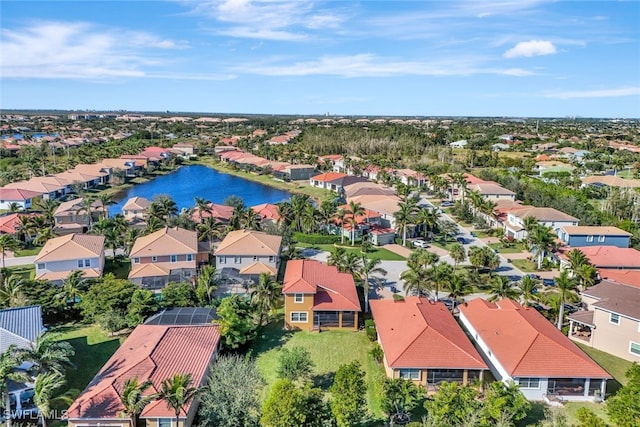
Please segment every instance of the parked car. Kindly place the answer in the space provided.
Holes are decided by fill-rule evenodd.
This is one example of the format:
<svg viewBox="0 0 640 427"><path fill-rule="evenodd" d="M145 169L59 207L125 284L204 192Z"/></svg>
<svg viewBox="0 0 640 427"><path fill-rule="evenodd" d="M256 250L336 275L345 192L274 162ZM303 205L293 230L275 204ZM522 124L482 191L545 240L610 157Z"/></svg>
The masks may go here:
<svg viewBox="0 0 640 427"><path fill-rule="evenodd" d="M422 248L426 248L429 246L426 241L419 239L413 241L413 246Z"/></svg>
<svg viewBox="0 0 640 427"><path fill-rule="evenodd" d="M460 237L456 237L456 241L459 243L464 245L467 242L465 238L458 236Z"/></svg>
<svg viewBox="0 0 640 427"><path fill-rule="evenodd" d="M555 280L553 279L542 279L542 284L545 286L555 286Z"/></svg>
<svg viewBox="0 0 640 427"><path fill-rule="evenodd" d="M474 232L470 232L470 234L472 237L476 237L476 234Z"/></svg>
<svg viewBox="0 0 640 427"><path fill-rule="evenodd" d="M536 274L532 274L532 273L530 274L526 274L526 276L530 277L530 278L535 280L539 280L542 278L538 275Z"/></svg>
<svg viewBox="0 0 640 427"><path fill-rule="evenodd" d="M441 207L450 207L454 206L454 203L450 201L444 201L441 203Z"/></svg>

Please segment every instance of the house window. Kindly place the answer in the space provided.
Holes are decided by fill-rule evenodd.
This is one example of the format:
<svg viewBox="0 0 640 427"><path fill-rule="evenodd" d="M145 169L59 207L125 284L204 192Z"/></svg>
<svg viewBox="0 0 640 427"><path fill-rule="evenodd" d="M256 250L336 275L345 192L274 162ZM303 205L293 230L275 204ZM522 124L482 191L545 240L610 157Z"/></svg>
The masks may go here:
<svg viewBox="0 0 640 427"><path fill-rule="evenodd" d="M235 256L234 259L234 263L236 264L240 264L242 262L242 258L239 256Z"/></svg>
<svg viewBox="0 0 640 427"><path fill-rule="evenodd" d="M222 256L219 256L218 262L221 264L225 264L226 262L226 257Z"/></svg>
<svg viewBox="0 0 640 427"><path fill-rule="evenodd" d="M640 343L630 342L630 350L629 348L630 353L640 356Z"/></svg>
<svg viewBox="0 0 640 427"><path fill-rule="evenodd" d="M304 301L304 295L299 293L295 293L297 294L294 294L294 302L297 303L303 303Z"/></svg>
<svg viewBox="0 0 640 427"><path fill-rule="evenodd" d="M253 256L253 261L258 261L258 256Z"/></svg>
<svg viewBox="0 0 640 427"><path fill-rule="evenodd" d="M140 262L140 258L138 257L134 257L133 259L133 263L135 264L139 264Z"/></svg>
<svg viewBox="0 0 640 427"><path fill-rule="evenodd" d="M610 313L610 315L609 322L613 324L618 325L620 324L620 318L618 314L616 313Z"/></svg>
<svg viewBox="0 0 640 427"><path fill-rule="evenodd" d="M539 378L519 378L519 386L520 388L533 389L538 389L540 386L540 382Z"/></svg>
<svg viewBox="0 0 640 427"><path fill-rule="evenodd" d="M405 379L418 380L420 379L420 370L418 369L399 369L399 378Z"/></svg>
<svg viewBox="0 0 640 427"><path fill-rule="evenodd" d="M274 261L274 256L269 256L269 263L273 263Z"/></svg>
<svg viewBox="0 0 640 427"><path fill-rule="evenodd" d="M45 269L45 263L38 263L37 265L37 269L40 270Z"/></svg>
<svg viewBox="0 0 640 427"><path fill-rule="evenodd" d="M306 312L291 312L290 314L290 318L292 323L307 323L308 321L308 313Z"/></svg>
<svg viewBox="0 0 640 427"><path fill-rule="evenodd" d="M177 261L177 255L171 255L170 258L170 262L172 263L176 263Z"/></svg>
<svg viewBox="0 0 640 427"><path fill-rule="evenodd" d="M190 262L193 261L193 254L187 254L186 257L186 261Z"/></svg>
<svg viewBox="0 0 640 427"><path fill-rule="evenodd" d="M158 427L171 427L172 425L172 419L170 418L159 418L158 421Z"/></svg>
<svg viewBox="0 0 640 427"><path fill-rule="evenodd" d="M78 268L81 268L90 267L91 263L90 264L90 259L79 259L77 262Z"/></svg>
<svg viewBox="0 0 640 427"><path fill-rule="evenodd" d="M152 256L151 261L153 262L157 262L157 256Z"/></svg>
<svg viewBox="0 0 640 427"><path fill-rule="evenodd" d="M603 243L601 242L605 242L605 237L603 234L602 236L598 236L598 242Z"/></svg>
<svg viewBox="0 0 640 427"><path fill-rule="evenodd" d="M594 238L592 235L588 235L590 236L587 236L586 241L589 242L593 242Z"/></svg>

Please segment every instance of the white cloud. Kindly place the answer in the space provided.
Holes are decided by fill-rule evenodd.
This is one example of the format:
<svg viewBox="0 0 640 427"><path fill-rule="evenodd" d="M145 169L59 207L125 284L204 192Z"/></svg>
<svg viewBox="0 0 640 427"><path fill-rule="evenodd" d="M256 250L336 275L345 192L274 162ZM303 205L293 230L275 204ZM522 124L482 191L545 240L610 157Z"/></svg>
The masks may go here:
<svg viewBox="0 0 640 427"><path fill-rule="evenodd" d="M559 91L548 92L544 95L549 98L567 99L582 98L593 98L616 97L636 96L640 96L640 87L625 87L627 88L608 89L573 91Z"/></svg>
<svg viewBox="0 0 640 427"><path fill-rule="evenodd" d="M127 31L116 29L100 29L86 23L76 22L38 21L19 29L2 29L0 41L0 49L3 53L3 57L12 59L1 62L0 69L3 78L53 78L76 79L99 79L119 77L140 77L146 74L145 69L161 64L163 59L150 57L151 50L159 51L187 47L185 43L164 39L148 33Z"/></svg>
<svg viewBox="0 0 640 427"><path fill-rule="evenodd" d="M506 51L503 56L506 58L527 57L547 55L555 54L557 52L556 48L552 42L543 40L531 40L529 41L517 43L514 47Z"/></svg>
<svg viewBox="0 0 640 427"><path fill-rule="evenodd" d="M480 65L481 59L474 57L458 57L446 60L410 61L378 56L369 53L364 54L324 56L316 60L303 61L291 63L285 63L281 60L251 64L240 65L234 69L235 72L270 76L295 76L328 75L350 78L365 77L394 77L411 75L426 76L465 76L477 74L492 74L516 76L526 76L534 73L520 69L504 69L488 68Z"/></svg>

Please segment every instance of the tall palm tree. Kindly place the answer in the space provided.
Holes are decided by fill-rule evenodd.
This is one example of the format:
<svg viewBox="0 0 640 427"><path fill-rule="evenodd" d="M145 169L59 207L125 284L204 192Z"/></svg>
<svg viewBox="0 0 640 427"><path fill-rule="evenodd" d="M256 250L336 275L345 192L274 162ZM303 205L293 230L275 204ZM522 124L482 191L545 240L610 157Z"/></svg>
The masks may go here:
<svg viewBox="0 0 640 427"><path fill-rule="evenodd" d="M43 245L49 240L55 237L56 236L51 226L47 226L47 227L39 229L37 232L36 237L33 242L37 245Z"/></svg>
<svg viewBox="0 0 640 427"><path fill-rule="evenodd" d="M5 410L10 415L10 396L8 392L8 384L9 380L18 381L27 381L29 378L24 371L18 371L17 368L23 361L22 355L16 346L11 344L5 352L0 353L0 396L4 404ZM13 422L11 416L7 416L6 419L6 426L11 427Z"/></svg>
<svg viewBox="0 0 640 427"><path fill-rule="evenodd" d="M213 248L213 243L214 239L220 239L223 235L225 226L214 218L212 217L207 217L197 226L198 236L201 241L206 239L208 241L210 250Z"/></svg>
<svg viewBox="0 0 640 427"><path fill-rule="evenodd" d="M326 199L321 202L318 211L318 215L320 219L323 226L327 229L330 221L335 217L337 210L337 205L334 200L330 199Z"/></svg>
<svg viewBox="0 0 640 427"><path fill-rule="evenodd" d="M151 381L149 379L139 384L138 377L126 379L123 389L120 395L120 399L124 409L121 414L129 418L131 427L136 427L139 416L147 405L158 398L158 394L144 394L152 385Z"/></svg>
<svg viewBox="0 0 640 427"><path fill-rule="evenodd" d="M538 281L529 275L525 275L521 280L519 286L521 292L521 296L524 306L530 306L530 301L537 301L540 299L538 291Z"/></svg>
<svg viewBox="0 0 640 427"><path fill-rule="evenodd" d="M91 229L93 225L93 219L94 199L91 197L84 197L77 200L80 205L76 211L76 216L84 212L87 216L89 229Z"/></svg>
<svg viewBox="0 0 640 427"><path fill-rule="evenodd" d="M440 289L445 288L448 284L449 279L453 276L453 271L451 265L445 262L439 262L430 268L428 272L430 279L429 281L433 287L434 300L437 301L439 300L439 295Z"/></svg>
<svg viewBox="0 0 640 427"><path fill-rule="evenodd" d="M216 274L216 267L212 265L207 265L202 267L198 276L197 281L196 293L201 304L207 305L212 303L213 295L219 284L218 276Z"/></svg>
<svg viewBox="0 0 640 427"><path fill-rule="evenodd" d="M428 274L428 270L423 262L412 262L411 257L407 264L410 269L403 271L400 275L400 279L404 281L404 289L406 294L412 293L421 296L427 296L429 291Z"/></svg>
<svg viewBox="0 0 640 427"><path fill-rule="evenodd" d="M564 322L564 304L568 301L574 301L579 298L576 292L577 285L575 280L569 276L567 270L563 270L555 280L555 289L557 292L559 300L559 311L557 328L561 330Z"/></svg>
<svg viewBox="0 0 640 427"><path fill-rule="evenodd" d="M503 299L508 299L517 300L520 294L520 291L508 277L504 276L497 275L491 280L490 284L489 293L492 294L488 301L493 302Z"/></svg>
<svg viewBox="0 0 640 427"><path fill-rule="evenodd" d="M597 271L596 267L589 263L580 266L577 271L574 272L575 276L578 278L579 282L583 289L589 288L595 284L597 275Z"/></svg>
<svg viewBox="0 0 640 427"><path fill-rule="evenodd" d="M567 260L569 264L570 269L575 273L582 265L590 263L587 257L584 252L576 248L571 250L566 253Z"/></svg>
<svg viewBox="0 0 640 427"><path fill-rule="evenodd" d="M112 195L108 193L104 192L98 194L97 198L100 202L102 209L102 217L107 219L108 215L108 206L114 204L115 204L115 202Z"/></svg>
<svg viewBox="0 0 640 427"><path fill-rule="evenodd" d="M55 298L61 299L65 304L65 306L69 306L73 307L76 303L76 299L81 292L81 288L84 283L84 272L81 270L73 270L67 277L63 282L62 286Z"/></svg>
<svg viewBox="0 0 640 427"><path fill-rule="evenodd" d="M344 271L344 267L346 263L346 250L341 247L335 247L330 253L327 260L328 265L336 266L339 271Z"/></svg>
<svg viewBox="0 0 640 427"><path fill-rule="evenodd" d="M56 372L60 374L64 374L65 370L73 365L71 359L74 355L75 351L71 345L65 341L59 341L55 334L45 333L38 335L33 344L29 347L20 351L24 360L28 360L33 362L32 373L37 374L51 372Z"/></svg>
<svg viewBox="0 0 640 427"><path fill-rule="evenodd" d="M552 251L555 245L555 236L552 231L553 228L542 225L538 225L532 229L531 233L528 234L527 238L530 244L531 251L537 256L537 269L542 270L542 263L545 256Z"/></svg>
<svg viewBox="0 0 640 427"><path fill-rule="evenodd" d="M12 235L6 234L2 234L0 237L0 250L2 258L2 268L5 268L5 257L7 251L15 251L19 247L19 243L14 239Z"/></svg>
<svg viewBox="0 0 640 427"><path fill-rule="evenodd" d="M421 208L416 217L416 223L423 227L425 241L428 239L428 233L431 232L437 223L438 217L433 209L425 208Z"/></svg>
<svg viewBox="0 0 640 427"><path fill-rule="evenodd" d="M417 212L417 207L414 202L409 201L407 202L399 202L398 207L399 209L394 213L394 217L399 229L403 230L402 231L402 242L403 246L406 246L407 230L408 225L413 223L415 220L415 216Z"/></svg>
<svg viewBox="0 0 640 427"><path fill-rule="evenodd" d="M341 231L341 244L344 244L344 233L345 229L344 225L347 221L346 217L348 213L347 209L342 208L338 208L336 215L339 221L340 221Z"/></svg>
<svg viewBox="0 0 640 427"><path fill-rule="evenodd" d="M472 290L466 278L463 274L453 274L447 282L447 290L449 291L448 298L450 298L456 302L461 298L466 295L470 294ZM453 313L456 304L452 304L451 309Z"/></svg>
<svg viewBox="0 0 640 427"><path fill-rule="evenodd" d="M191 374L174 374L171 378L167 379L162 382L161 389L159 397L166 402L168 407L174 411L176 418L176 427L179 425L180 412L184 412L187 416L185 407L191 400L197 397L199 393L199 389L191 386L192 380Z"/></svg>
<svg viewBox="0 0 640 427"><path fill-rule="evenodd" d="M459 243L454 243L451 247L449 253L450 257L454 262L454 269L457 270L457 266L461 263L465 261L467 257L466 251L463 245Z"/></svg>
<svg viewBox="0 0 640 427"><path fill-rule="evenodd" d="M129 255L134 244L136 240L139 236L141 231L135 228L131 228L126 231L124 238L125 250L125 255Z"/></svg>
<svg viewBox="0 0 640 427"><path fill-rule="evenodd" d="M55 223L54 218L54 213L61 202L55 199L39 199L34 205L35 208L42 213L45 219L45 225L53 227Z"/></svg>
<svg viewBox="0 0 640 427"><path fill-rule="evenodd" d="M352 200L349 203L347 210L351 217L351 244L353 247L355 240L355 236L357 224L357 217L365 214L366 212L363 206L359 203Z"/></svg>
<svg viewBox="0 0 640 427"><path fill-rule="evenodd" d="M375 274L379 274L385 276L387 275L387 271L379 266L381 263L381 259L368 259L364 256L362 256L360 267L358 271L356 272L358 277L362 283L365 301L364 305L365 313L368 312L369 298L369 280L371 275Z"/></svg>
<svg viewBox="0 0 640 427"><path fill-rule="evenodd" d="M194 200L196 209L200 216L200 221L202 221L205 217L206 216L202 215L206 213L211 214L212 212L211 202L204 198L196 197L194 197Z"/></svg>
<svg viewBox="0 0 640 427"><path fill-rule="evenodd" d="M58 372L53 371L51 372L44 372L37 375L34 384L34 393L33 400L38 410L42 427L47 427L47 420L50 416L51 412L51 405L54 400L54 393L67 383L63 375Z"/></svg>
<svg viewBox="0 0 640 427"><path fill-rule="evenodd" d="M354 277L357 273L356 272L360 270L361 266L361 259L356 252L349 252L345 254L343 269L342 271L350 274Z"/></svg>
<svg viewBox="0 0 640 427"><path fill-rule="evenodd" d="M26 283L21 277L13 274L7 276L3 272L3 279L0 283L0 306L10 307L8 308L19 307L26 305L27 299L24 292Z"/></svg>
<svg viewBox="0 0 640 427"><path fill-rule="evenodd" d="M30 241L35 230L35 225L33 220L31 216L25 215L21 215L18 217L19 221L16 227L16 233L23 242L27 243Z"/></svg>
<svg viewBox="0 0 640 427"><path fill-rule="evenodd" d="M258 282L250 295L251 299L251 303L254 307L258 316L258 325L263 325L266 319L268 323L269 315L276 307L281 294L281 286L276 282L274 280L272 276L266 273L261 273Z"/></svg>
<svg viewBox="0 0 640 427"><path fill-rule="evenodd" d="M528 216L523 219L523 227L527 233L531 233L533 229L539 225L538 221L535 217L531 216Z"/></svg>

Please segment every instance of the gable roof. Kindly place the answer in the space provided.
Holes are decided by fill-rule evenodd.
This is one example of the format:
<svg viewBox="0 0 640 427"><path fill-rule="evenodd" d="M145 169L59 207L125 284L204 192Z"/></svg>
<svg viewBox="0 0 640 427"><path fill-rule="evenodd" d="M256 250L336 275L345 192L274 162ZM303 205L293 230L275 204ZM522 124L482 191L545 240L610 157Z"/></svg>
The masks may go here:
<svg viewBox="0 0 640 427"><path fill-rule="evenodd" d="M4 188L0 188L0 200L12 202L25 201L42 195L43 193L39 191L33 191L25 189L17 188L6 188L2 187Z"/></svg>
<svg viewBox="0 0 640 427"><path fill-rule="evenodd" d="M470 189L478 191L482 195L501 195L516 196L514 192L505 188L498 184L487 182L482 182L471 186Z"/></svg>
<svg viewBox="0 0 640 427"><path fill-rule="evenodd" d="M372 314L388 365L393 368L416 367L424 368L487 369L487 365L471 343L444 304L417 297L405 297L404 301L384 300L370 300Z"/></svg>
<svg viewBox="0 0 640 427"><path fill-rule="evenodd" d="M43 326L41 308L39 305L30 306L15 308L4 309L0 310L0 329L4 330L25 340L33 343L39 335L47 329ZM6 350L4 343L0 347L0 353Z"/></svg>
<svg viewBox="0 0 640 427"><path fill-rule="evenodd" d="M334 172L329 172L321 174L311 177L311 180L315 181L324 182L334 182L338 184L340 184L344 178L346 178L348 175L344 173Z"/></svg>
<svg viewBox="0 0 640 427"><path fill-rule="evenodd" d="M564 226L560 229L571 235L595 235L618 236L631 236L632 234L613 226Z"/></svg>
<svg viewBox="0 0 640 427"><path fill-rule="evenodd" d="M283 282L283 294L301 293L306 294L314 294L314 310L335 311L333 310L361 311L359 299L352 274L339 272L335 266L330 266L319 261L306 259L304 260L292 260L287 262L286 270Z"/></svg>
<svg viewBox="0 0 640 427"><path fill-rule="evenodd" d="M127 379L137 376L140 383L149 380L153 383L148 393L158 392L163 381L178 372L192 375L194 385L199 386L204 383L207 369L215 352L220 338L219 329L214 325L182 326L150 325L139 325L134 330L102 368L67 411L66 419L118 419L123 408L119 396ZM176 418L164 401L156 400L145 407L141 418ZM191 408L186 408L181 411L181 417L185 417ZM190 349L186 358L184 349Z"/></svg>
<svg viewBox="0 0 640 427"><path fill-rule="evenodd" d="M58 206L54 213L55 216L61 215L66 213L77 214L78 210L83 209L83 204L84 198L76 198L62 203ZM96 200L91 203L91 212L102 210L103 206L100 200ZM87 212L83 211L85 214Z"/></svg>
<svg viewBox="0 0 640 427"><path fill-rule="evenodd" d="M67 235L49 239L34 259L34 263L70 260L85 258L99 257L102 253L104 249L105 236L91 235L74 233Z"/></svg>
<svg viewBox="0 0 640 427"><path fill-rule="evenodd" d="M174 228L166 227L148 235L137 238L130 253L130 257L156 256L191 253L194 254L198 252L198 247L197 232L176 227Z"/></svg>
<svg viewBox="0 0 640 427"><path fill-rule="evenodd" d="M228 233L215 251L215 255L252 255L275 256L279 255L282 237L252 230L236 230Z"/></svg>
<svg viewBox="0 0 640 427"><path fill-rule="evenodd" d="M583 247L575 247L572 249L578 249L584 253L585 255L594 266L601 268L627 268L640 269L640 251L632 248L620 248L613 246L587 246ZM566 259L566 252L564 253L559 253L561 258Z"/></svg>
<svg viewBox="0 0 640 427"><path fill-rule="evenodd" d="M122 210L144 210L150 207L151 203L148 199L141 197L132 197L128 199L124 205L123 204Z"/></svg>
<svg viewBox="0 0 640 427"><path fill-rule="evenodd" d="M550 221L552 222L557 221L578 222L579 219L553 208L545 207L525 206L520 207L516 207L510 210L510 213L518 217L523 219L528 217L532 217L539 221Z"/></svg>
<svg viewBox="0 0 640 427"><path fill-rule="evenodd" d="M264 220L271 219L269 220L280 221L280 217L278 205L267 203L256 205L251 207L252 210Z"/></svg>
<svg viewBox="0 0 640 427"><path fill-rule="evenodd" d="M515 301L505 299L494 304L482 299L475 299L460 306L461 317L466 318L496 359L511 377L590 378L612 378L609 374L587 355L575 344L536 310L532 308L525 308Z"/></svg>
<svg viewBox="0 0 640 427"><path fill-rule="evenodd" d="M600 300L593 304L594 307L602 309L609 312L613 312L640 321L640 288L635 286L615 282L607 280L603 280L598 284L582 291L580 294Z"/></svg>
<svg viewBox="0 0 640 427"><path fill-rule="evenodd" d="M634 286L640 287L640 270L629 270L609 269L605 269L601 268L597 270L599 274L602 279L608 279L616 282Z"/></svg>

